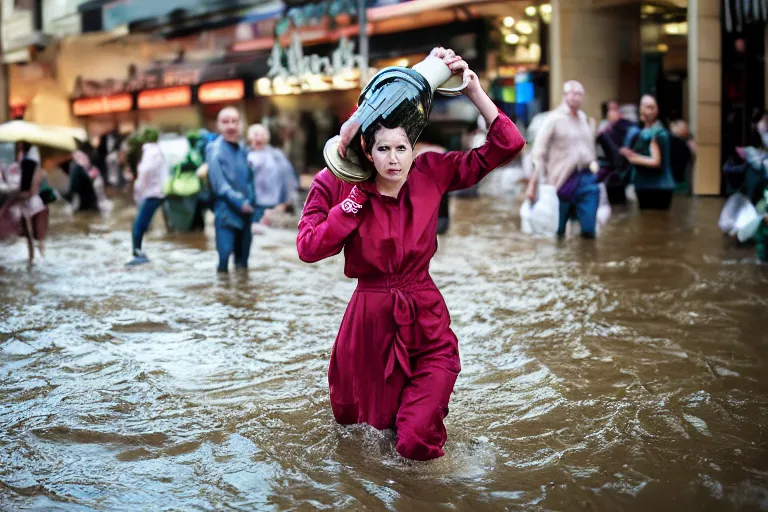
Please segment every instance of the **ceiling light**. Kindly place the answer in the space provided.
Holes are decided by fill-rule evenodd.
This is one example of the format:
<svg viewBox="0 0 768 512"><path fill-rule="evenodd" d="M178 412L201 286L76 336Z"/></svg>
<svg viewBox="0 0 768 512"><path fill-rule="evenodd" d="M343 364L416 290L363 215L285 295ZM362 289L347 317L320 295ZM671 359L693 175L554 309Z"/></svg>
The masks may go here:
<svg viewBox="0 0 768 512"><path fill-rule="evenodd" d="M522 34L528 35L532 33L533 29L532 25L526 22L518 22L515 26L516 30Z"/></svg>
<svg viewBox="0 0 768 512"><path fill-rule="evenodd" d="M520 41L520 37L516 34L512 33L511 34L507 34L504 39L506 43L512 45L516 44Z"/></svg>
<svg viewBox="0 0 768 512"><path fill-rule="evenodd" d="M508 28L510 28L514 25L515 21L514 17L508 16L503 19L503 25Z"/></svg>
<svg viewBox="0 0 768 512"><path fill-rule="evenodd" d="M525 13L526 15L531 17L535 16L537 11L535 6L529 6L525 8Z"/></svg>
<svg viewBox="0 0 768 512"><path fill-rule="evenodd" d="M552 8L551 4L542 4L540 7L540 12L543 14L551 14L552 12Z"/></svg>

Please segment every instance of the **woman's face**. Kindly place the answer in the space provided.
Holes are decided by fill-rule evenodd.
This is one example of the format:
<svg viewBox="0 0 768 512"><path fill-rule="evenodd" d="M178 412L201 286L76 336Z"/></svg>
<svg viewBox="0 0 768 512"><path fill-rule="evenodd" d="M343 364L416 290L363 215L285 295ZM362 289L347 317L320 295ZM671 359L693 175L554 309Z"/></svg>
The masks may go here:
<svg viewBox="0 0 768 512"><path fill-rule="evenodd" d="M412 146L404 130L398 127L393 129L381 128L376 132L374 139L375 141L368 156L375 166L379 179L392 183L399 183L406 180L414 158Z"/></svg>
<svg viewBox="0 0 768 512"><path fill-rule="evenodd" d="M654 98L647 96L642 98L640 105L640 115L642 120L646 123L651 123L655 122L658 116L658 107L656 102Z"/></svg>

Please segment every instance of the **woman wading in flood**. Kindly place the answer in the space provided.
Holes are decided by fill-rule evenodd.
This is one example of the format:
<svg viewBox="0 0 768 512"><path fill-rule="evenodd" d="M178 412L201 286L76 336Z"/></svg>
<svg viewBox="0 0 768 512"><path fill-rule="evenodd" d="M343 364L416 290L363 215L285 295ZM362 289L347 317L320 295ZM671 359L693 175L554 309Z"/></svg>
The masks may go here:
<svg viewBox="0 0 768 512"><path fill-rule="evenodd" d="M298 255L304 262L314 262L345 251L345 276L359 279L332 350L329 372L331 404L336 421L342 424L368 423L377 429L397 429L397 452L410 459L427 460L442 456L447 436L443 421L460 367L457 338L450 328L450 318L443 298L429 274L429 263L437 248L436 234L440 201L444 193L473 186L489 172L514 158L525 144L515 125L495 106L465 62L452 51L437 47L431 54L469 82L463 93L471 100L490 126L485 145L467 152L424 153L413 159L413 148L431 110L432 91L428 82L419 104L405 102L395 107L385 105L395 90L376 96L377 88L390 87L393 73L415 83L426 80L411 68L389 68L381 71L364 89L357 112L342 128L339 155L346 156L347 146L372 173L372 178L355 186L339 179L326 168L315 177L304 207L297 240ZM360 130L348 126L374 101L375 121L359 122ZM412 121L417 113L424 119L421 124Z"/></svg>

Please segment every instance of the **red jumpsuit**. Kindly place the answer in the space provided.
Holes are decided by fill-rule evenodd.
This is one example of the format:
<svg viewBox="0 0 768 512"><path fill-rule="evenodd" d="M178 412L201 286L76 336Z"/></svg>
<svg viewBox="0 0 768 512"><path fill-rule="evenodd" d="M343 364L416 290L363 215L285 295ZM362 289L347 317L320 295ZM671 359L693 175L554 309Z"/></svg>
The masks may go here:
<svg viewBox="0 0 768 512"><path fill-rule="evenodd" d="M441 197L448 191L471 187L492 170L506 163L519 153L525 142L512 121L501 112L490 128L485 145L467 152L425 153L417 157L397 198L380 195L372 181L358 186L370 194L368 202L357 215L346 212L340 205L350 193L352 186L338 179L326 169L316 175L305 204L297 238L298 255L304 262L314 262L345 251L345 275L359 281L348 306L332 351L329 372L331 405L336 421L342 424L367 423L377 429L395 428L397 432L397 451L406 458L428 460L442 456L447 435L442 421L448 412L448 402L460 369L457 338L450 328L450 318L443 298L429 275L429 263L437 248L436 228Z"/></svg>

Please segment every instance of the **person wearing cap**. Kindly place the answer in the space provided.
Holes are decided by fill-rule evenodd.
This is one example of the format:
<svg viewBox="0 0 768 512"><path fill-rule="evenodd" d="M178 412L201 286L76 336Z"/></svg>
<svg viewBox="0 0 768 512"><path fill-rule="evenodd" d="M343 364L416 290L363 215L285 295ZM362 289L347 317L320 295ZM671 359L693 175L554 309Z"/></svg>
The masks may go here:
<svg viewBox="0 0 768 512"><path fill-rule="evenodd" d="M443 422L460 368L457 338L451 329L446 303L429 274L429 264L437 248L438 207L445 192L471 187L496 168L514 158L524 146L524 140L511 120L500 112L481 87L476 74L452 51L436 47L426 59L464 77L467 86L463 91L487 121L489 129L486 145L466 152L425 152L414 158L414 145L428 118L435 89L419 71L406 68L386 68L378 73L361 93L358 110L342 127L337 152L325 154L329 167L316 175L305 203L297 237L299 259L312 263L345 251L345 276L358 279L357 288L351 299L332 350L329 372L330 401L335 420L341 424L367 423L377 429L397 429L397 451L408 459L427 460L442 456L447 434ZM340 180L334 170L336 156L358 161L371 177L356 184Z"/></svg>

